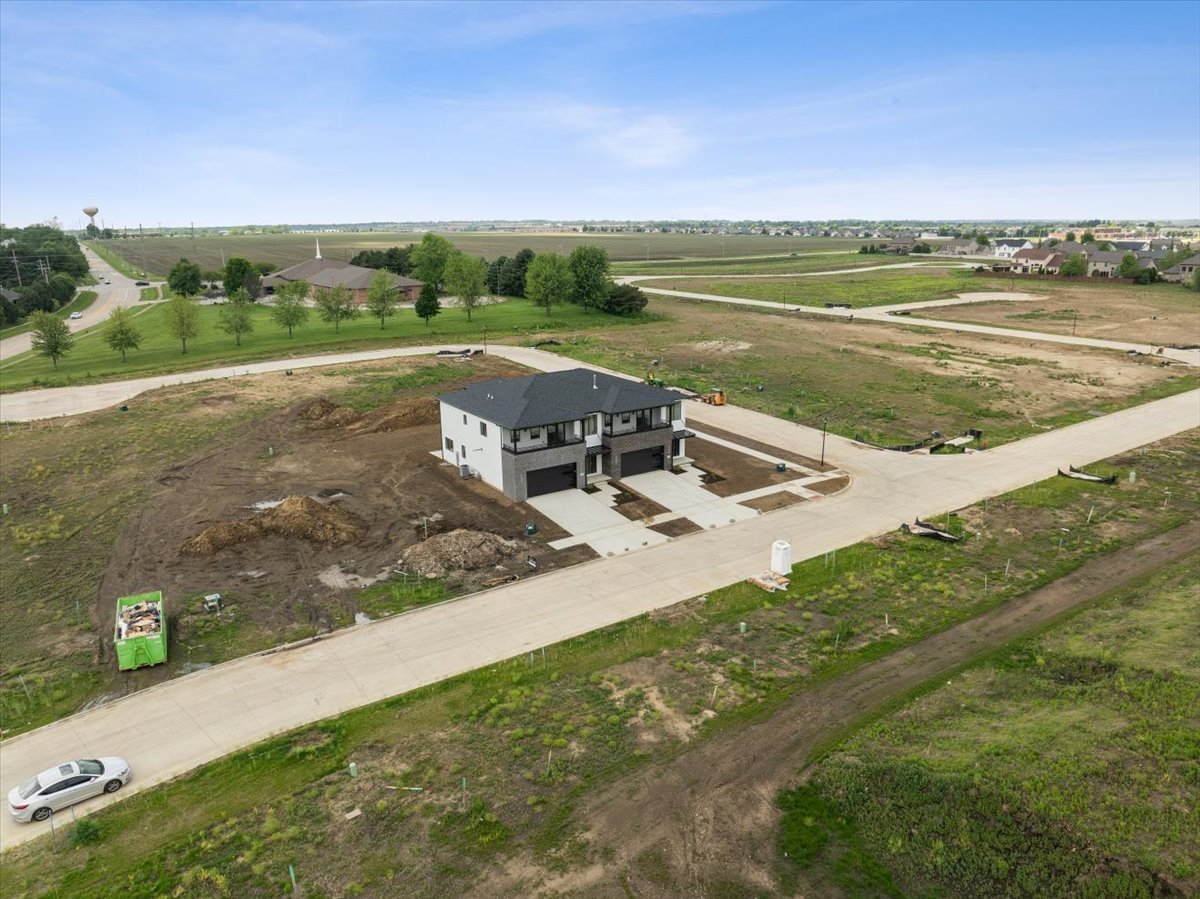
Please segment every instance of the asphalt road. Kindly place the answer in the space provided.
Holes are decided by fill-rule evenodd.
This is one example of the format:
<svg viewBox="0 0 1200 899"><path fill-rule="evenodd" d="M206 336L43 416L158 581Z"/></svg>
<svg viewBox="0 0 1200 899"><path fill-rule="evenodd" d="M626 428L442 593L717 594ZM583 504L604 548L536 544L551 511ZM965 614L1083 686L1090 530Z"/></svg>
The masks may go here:
<svg viewBox="0 0 1200 899"><path fill-rule="evenodd" d="M115 797L91 801L78 812L91 811L273 735L717 589L768 567L772 541L788 540L797 562L894 529L903 521L957 508L1053 475L1058 466L1085 464L1200 426L1200 391L1193 391L980 453L955 456L916 456L871 449L829 435L825 455L854 478L851 488L820 501L792 506L737 525L684 537L666 544L557 571L467 597L335 633L318 641L234 661L179 678L0 743L5 785L65 758L118 754L131 760L135 779ZM689 403L688 417L701 427L714 426L812 457L820 454L822 433L735 406L711 407ZM532 349L504 346L495 353L533 367L554 370L576 366L573 361ZM17 825L5 816L0 823L0 850L45 833L44 825ZM323 364L387 355L346 354L324 358ZM294 359L275 367L299 367ZM419 352L413 347L389 355Z"/></svg>
<svg viewBox="0 0 1200 899"><path fill-rule="evenodd" d="M67 325L72 332L79 332L101 323L115 307L137 307L140 302L140 288L136 287L134 281L114 269L87 247L82 248L88 262L91 274L101 282L97 285L83 288L97 292L97 298L82 314L82 318L77 320L67 319ZM0 363L31 349L31 335L27 332L0 341Z"/></svg>

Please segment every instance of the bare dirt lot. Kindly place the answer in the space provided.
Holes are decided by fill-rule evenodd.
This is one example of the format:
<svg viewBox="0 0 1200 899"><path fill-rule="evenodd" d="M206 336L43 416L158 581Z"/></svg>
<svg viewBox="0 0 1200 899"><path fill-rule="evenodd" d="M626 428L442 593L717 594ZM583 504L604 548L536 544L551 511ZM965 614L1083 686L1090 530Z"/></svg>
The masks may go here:
<svg viewBox="0 0 1200 899"><path fill-rule="evenodd" d="M980 653L983 648L1000 645L1087 602L1194 553L1200 533L1195 521L1141 544L1092 561L1063 579L791 699L763 721L681 750L665 764L655 765L620 779L589 800L578 815L588 823L587 841L604 851L605 862L560 876L521 861L485 880L472 895L509 895L517 880L526 885L540 881L541 894L595 897L713 895L710 889L728 878L743 886L753 884L769 892L774 884L775 845L762 837L776 830L778 817L773 797L795 777L814 749L865 714ZM639 660L650 667L638 682L662 682L666 672L653 671L653 660ZM644 861L651 856L657 861L651 868Z"/></svg>
<svg viewBox="0 0 1200 899"><path fill-rule="evenodd" d="M1175 284L1145 285L1083 283L1064 281L1019 281L1017 288L1045 298L1030 302L1004 302L942 307L921 311L920 316L945 320L962 321L1052 333L1145 343L1194 345L1200 342L1200 294Z"/></svg>
<svg viewBox="0 0 1200 899"><path fill-rule="evenodd" d="M365 416L323 400L299 404L257 423L212 453L173 468L158 479L166 488L141 510L119 542L101 584L97 616L107 615L111 599L152 583L184 606L186 598L217 591L255 624L286 633L289 626L328 629L351 621L359 609L356 590L332 587L327 572L356 575L358 584L393 577L402 567L402 554L416 543L464 528L518 542L519 550L481 570L448 570L447 587L462 591L527 572L526 559L534 555L542 571L589 557L586 547L559 553L543 545L560 534L554 524L481 484L461 479L455 469L430 455L441 439L427 396L399 399ZM538 538L526 538L524 528L531 518L539 522ZM283 528L272 523L282 508L293 513Z"/></svg>
<svg viewBox="0 0 1200 899"><path fill-rule="evenodd" d="M708 490L719 497L729 497L752 490L795 480L803 475L792 467L783 472L778 472L773 464L701 438L691 438L687 444L687 450L695 465L714 476L705 485ZM770 449L764 451L771 453Z"/></svg>

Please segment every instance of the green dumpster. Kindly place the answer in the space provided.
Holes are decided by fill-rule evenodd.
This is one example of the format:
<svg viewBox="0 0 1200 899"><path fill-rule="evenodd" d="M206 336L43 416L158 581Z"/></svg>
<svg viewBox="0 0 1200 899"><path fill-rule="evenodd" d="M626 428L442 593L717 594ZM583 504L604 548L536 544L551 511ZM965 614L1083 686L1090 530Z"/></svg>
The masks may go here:
<svg viewBox="0 0 1200 899"><path fill-rule="evenodd" d="M120 670L127 670L163 663L167 657L167 630L164 603L161 592L155 591L117 599L117 612L114 645Z"/></svg>

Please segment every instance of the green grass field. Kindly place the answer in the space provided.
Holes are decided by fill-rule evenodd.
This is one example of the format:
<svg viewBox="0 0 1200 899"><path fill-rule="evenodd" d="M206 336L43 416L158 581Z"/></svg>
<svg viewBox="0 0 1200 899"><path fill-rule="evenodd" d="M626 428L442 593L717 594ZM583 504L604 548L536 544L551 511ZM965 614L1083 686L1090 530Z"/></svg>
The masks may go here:
<svg viewBox="0 0 1200 899"><path fill-rule="evenodd" d="M1200 817L1195 814L1200 752L1200 635L1195 625L1195 602L1200 583L1195 557L1080 613L1042 636L1021 641L857 734L817 766L810 784L785 795L781 864L802 878L800 893L829 880L847 892L933 895L1149 897L1156 895L1195 895L1200 888Z"/></svg>
<svg viewBox="0 0 1200 899"><path fill-rule="evenodd" d="M80 290L73 300L53 313L60 318L66 318L73 312L87 310L99 295L93 290ZM27 332L30 328L28 321L0 330L0 340Z"/></svg>
<svg viewBox="0 0 1200 899"><path fill-rule="evenodd" d="M57 854L55 866L45 864L45 846L19 847L6 856L4 882L22 894L147 897L220 884L217 894L272 895L288 891L287 866L293 863L307 896L386 895L440 896L465 890L509 857L559 873L603 863L605 848L579 841L587 798L636 767L687 752L649 696L652 687L671 712L692 724L694 741L718 729L740 729L799 691L1053 580L1097 555L1170 528L1200 512L1195 433L1096 467L1121 473L1136 465L1140 479L1108 487L1055 478L962 511L950 527L984 535L955 546L895 534L796 566L792 592L770 598L744 583L714 592L679 615L640 618L526 655L267 741L90 816L99 829L97 843ZM1150 627L1158 648L1121 650L1143 667L1145 652L1160 656L1170 630L1163 622L1144 617L1110 639L1131 644ZM657 881L665 896L686 891L667 868L642 867L610 876ZM1177 734L1186 722L1142 713L1140 735ZM955 853L953 819L917 848L928 854L936 837ZM637 660L653 661L661 675L640 681L626 665ZM1142 797L1171 796L1152 775L1136 783ZM1179 484L1180 506L1161 509L1161 484ZM948 730L938 747L960 740L963 758L976 735ZM1125 678L1130 706L1146 695L1138 679ZM19 685L6 683L6 699L16 707L23 701ZM344 814L361 808L350 840ZM901 634L889 635L880 618L885 611ZM1005 747L1005 728L984 732ZM1061 548L1056 540L1065 524L1074 529ZM1120 839L1146 841L1146 835L1125 830ZM935 823L913 820L923 838ZM350 760L359 764L357 780L345 774ZM995 592L977 589L990 573ZM1017 733L1034 741L1041 733L1021 728ZM710 699L714 682L724 685L719 699ZM1037 841L1031 850L1040 853L1055 845ZM1071 717L1056 727L1065 740ZM705 724L707 707L718 716Z"/></svg>
<svg viewBox="0 0 1200 899"><path fill-rule="evenodd" d="M826 277L810 277L774 280L707 280L700 278L665 279L647 282L638 286L712 294L782 303L822 307L827 303L847 304L857 308L949 298L961 293L979 291L1007 291L1010 283L999 279L982 278L965 269L940 269L933 267L910 270L867 272Z"/></svg>
<svg viewBox="0 0 1200 899"><path fill-rule="evenodd" d="M200 306L201 334L188 341L188 353L182 354L180 344L167 333L164 322L165 306L148 306L133 319L144 335L141 348L130 352L126 363L102 340L100 325L82 333L70 354L59 360L57 372L48 359L29 353L0 366L0 389L8 391L41 386L62 386L104 379L121 378L208 367L213 365L328 352L370 349L384 346L462 341L482 343L485 327L489 340L526 336L547 330L561 331L623 328L646 321L646 317L620 317L597 313L586 313L571 304L554 307L552 316L523 298L475 309L470 322L462 310L445 309L427 325L410 309L399 309L381 331L379 320L366 317L342 323L339 333L312 313L307 324L295 330L293 339L271 322L267 306L252 306L255 331L243 337L241 346L217 327L220 306Z"/></svg>
<svg viewBox="0 0 1200 899"><path fill-rule="evenodd" d="M885 255L866 255L855 252L832 253L827 251L808 252L802 255L789 254L755 257L700 259L686 259L675 261L625 261L614 263L613 270L615 275L645 274L683 277L692 276L699 278L709 275L722 275L777 274L781 276L811 272L830 271L905 264L920 261Z"/></svg>
<svg viewBox="0 0 1200 899"><path fill-rule="evenodd" d="M182 256L201 265L202 269L221 269L223 257L241 256L256 262L272 262L281 268L313 258L318 238L324 258L348 260L361 250L382 249L420 242L421 232L347 232L322 234L280 234L221 237L124 239L87 242L98 254L130 276L140 269L144 258L146 270L162 278ZM740 235L632 234L569 233L443 232L461 251L491 259L527 248L537 252L569 253L578 244L603 246L614 261L655 259L739 257L858 249L862 241L838 238L795 238Z"/></svg>

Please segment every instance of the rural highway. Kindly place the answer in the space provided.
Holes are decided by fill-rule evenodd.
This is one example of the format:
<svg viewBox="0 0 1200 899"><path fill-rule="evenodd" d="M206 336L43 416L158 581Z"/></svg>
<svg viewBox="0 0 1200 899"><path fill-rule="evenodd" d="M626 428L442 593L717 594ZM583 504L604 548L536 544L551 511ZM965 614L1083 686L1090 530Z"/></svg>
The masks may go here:
<svg viewBox="0 0 1200 899"><path fill-rule="evenodd" d="M334 633L321 640L233 661L161 684L0 743L5 785L60 758L119 754L131 760L135 780L117 796L87 803L82 813L163 782L267 737L717 589L767 568L773 540L789 540L796 562L893 530L902 522L957 508L1053 475L1058 466L1085 464L1200 426L1200 391L1192 391L980 453L954 456L915 456L872 449L829 435L825 455L854 478L850 489L818 501L791 506L724 529L699 533L651 548L548 573L493 590ZM687 416L701 427L714 426L812 457L820 454L822 432L733 406L713 407L689 402ZM554 371L577 366L574 361L528 348L496 346L495 354L534 368ZM5 816L0 821L0 850L45 834L44 825L17 825ZM433 348L323 357L320 364L428 352ZM265 370L301 367L296 359Z"/></svg>
<svg viewBox="0 0 1200 899"><path fill-rule="evenodd" d="M83 289L96 291L97 298L83 313L80 320L67 320L67 325L72 332L78 332L101 323L115 307L139 307L141 288L136 287L134 281L114 269L87 247L82 248L89 265L90 272L100 283ZM0 362L31 350L31 335L27 332L0 341ZM106 285L105 280L112 282Z"/></svg>

